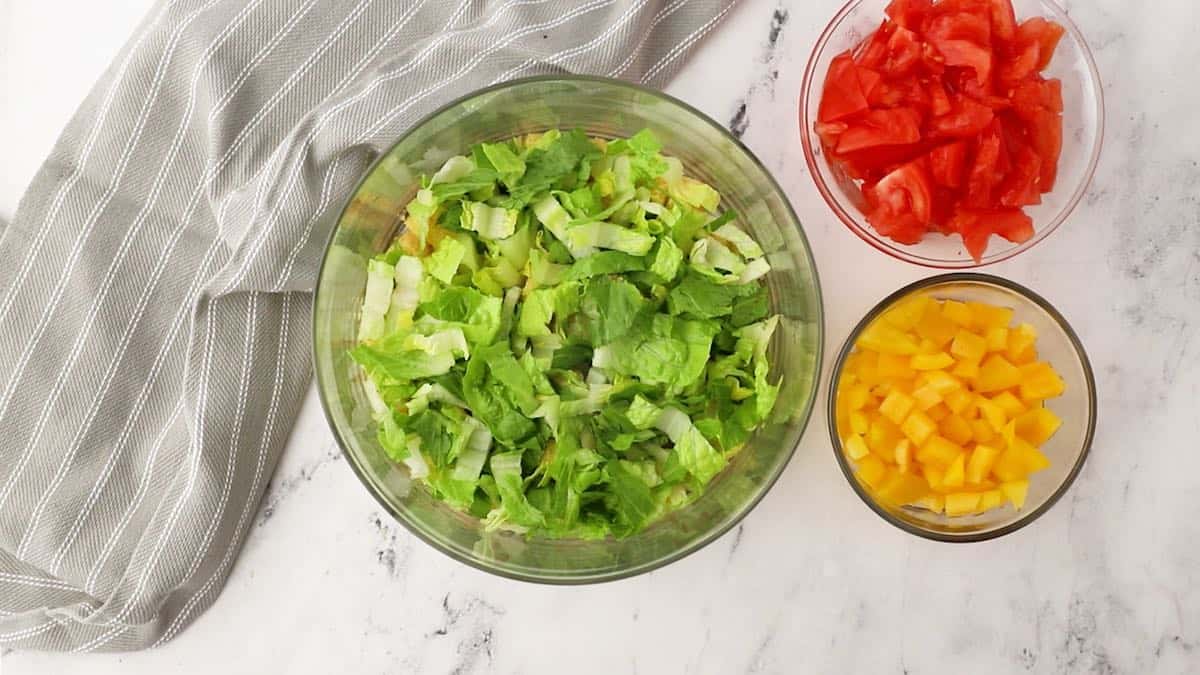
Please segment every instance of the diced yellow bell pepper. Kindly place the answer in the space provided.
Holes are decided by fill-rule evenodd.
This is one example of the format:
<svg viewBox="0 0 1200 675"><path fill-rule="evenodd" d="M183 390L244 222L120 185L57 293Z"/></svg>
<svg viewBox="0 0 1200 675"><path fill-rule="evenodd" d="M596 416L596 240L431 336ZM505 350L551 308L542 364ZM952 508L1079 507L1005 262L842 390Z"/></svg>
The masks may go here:
<svg viewBox="0 0 1200 675"><path fill-rule="evenodd" d="M882 318L894 326L905 331L912 330L924 315L932 300L927 294L917 293L904 298L898 301L882 314Z"/></svg>
<svg viewBox="0 0 1200 675"><path fill-rule="evenodd" d="M1005 500L1005 496L1002 490L998 489L990 489L982 493L981 501L979 507L980 511L985 512L1003 505Z"/></svg>
<svg viewBox="0 0 1200 675"><path fill-rule="evenodd" d="M892 378L910 378L915 374L910 365L910 359L915 357L893 354L881 353L878 362L878 372L881 377Z"/></svg>
<svg viewBox="0 0 1200 675"><path fill-rule="evenodd" d="M936 494L927 494L911 503L913 506L926 509L934 513L943 513L945 510L945 500L944 496Z"/></svg>
<svg viewBox="0 0 1200 675"><path fill-rule="evenodd" d="M941 349L937 343L931 340L925 339L921 339L918 344L918 354L930 355L938 353Z"/></svg>
<svg viewBox="0 0 1200 675"><path fill-rule="evenodd" d="M944 397L944 401L949 409L957 415L961 415L972 405L974 397L967 389L959 389L947 393Z"/></svg>
<svg viewBox="0 0 1200 675"><path fill-rule="evenodd" d="M874 488L878 486L885 475L886 471L886 467L882 460L871 454L869 454L857 462L857 474L861 481L868 486Z"/></svg>
<svg viewBox="0 0 1200 675"><path fill-rule="evenodd" d="M935 389L927 385L914 390L913 394L913 398L916 402L916 408L923 411L927 410L937 405L942 402L942 395Z"/></svg>
<svg viewBox="0 0 1200 675"><path fill-rule="evenodd" d="M954 359L948 354L940 351L933 354L916 354L911 357L910 365L913 370L928 371L937 371L949 367L954 364Z"/></svg>
<svg viewBox="0 0 1200 675"><path fill-rule="evenodd" d="M1003 447L1007 448L1013 444L1016 438L1015 424L1015 420L1009 420L999 431L1001 437L1003 441Z"/></svg>
<svg viewBox="0 0 1200 675"><path fill-rule="evenodd" d="M923 466L922 474L930 489L939 492L944 490L943 480L945 471L938 466L930 464Z"/></svg>
<svg viewBox="0 0 1200 675"><path fill-rule="evenodd" d="M931 386L944 396L950 392L962 389L964 384L955 377L942 371L932 371L924 373L925 386Z"/></svg>
<svg viewBox="0 0 1200 675"><path fill-rule="evenodd" d="M945 316L959 326L966 327L972 325L973 320L973 316L971 311L967 304L958 301L950 300L946 300L942 305L942 311Z"/></svg>
<svg viewBox="0 0 1200 675"><path fill-rule="evenodd" d="M951 345L951 354L964 360L978 362L983 358L987 351L987 342L983 337L965 330L960 330L956 335Z"/></svg>
<svg viewBox="0 0 1200 675"><path fill-rule="evenodd" d="M987 329L985 336L987 347L989 352L1002 352L1006 350L1008 346L1009 336L1009 329L1006 327L995 327Z"/></svg>
<svg viewBox="0 0 1200 675"><path fill-rule="evenodd" d="M1044 444L1058 429L1063 421L1047 408L1035 408L1020 416L1016 421L1016 432L1027 441L1036 446Z"/></svg>
<svg viewBox="0 0 1200 675"><path fill-rule="evenodd" d="M1019 387L1021 397L1028 400L1053 398L1063 395L1066 386L1064 381L1050 365L1044 362L1037 362L1020 366L1019 371L1022 378Z"/></svg>
<svg viewBox="0 0 1200 675"><path fill-rule="evenodd" d="M848 457L855 461L860 460L870 455L870 451L863 437L858 434L852 433L844 439L843 446Z"/></svg>
<svg viewBox="0 0 1200 675"><path fill-rule="evenodd" d="M919 498L928 493L928 487L926 482L922 477L907 473L902 473L893 469L889 469L882 480L876 494L884 500L897 505L907 504Z"/></svg>
<svg viewBox="0 0 1200 675"><path fill-rule="evenodd" d="M879 356L878 352L872 351L860 351L854 355L859 358L852 370L858 375L859 381L869 386L873 386L881 381L881 377L878 372L878 366ZM845 368L850 368L849 363Z"/></svg>
<svg viewBox="0 0 1200 675"><path fill-rule="evenodd" d="M933 304L926 311L923 317L916 325L916 332L922 339L929 340L935 344L943 346L950 342L960 327L945 316L938 305Z"/></svg>
<svg viewBox="0 0 1200 675"><path fill-rule="evenodd" d="M950 464L964 453L963 447L939 435L932 435L924 444L919 446L916 455L917 459L924 464L929 463L945 466Z"/></svg>
<svg viewBox="0 0 1200 675"><path fill-rule="evenodd" d="M956 361L955 365L950 372L955 376L967 380L973 380L979 376L979 362L966 359L961 359Z"/></svg>
<svg viewBox="0 0 1200 675"><path fill-rule="evenodd" d="M990 398L990 400L1001 408L1009 419L1014 418L1025 412L1026 408L1024 404L1014 395L1009 391L1004 391Z"/></svg>
<svg viewBox="0 0 1200 675"><path fill-rule="evenodd" d="M976 443L987 443L993 440L997 434L989 422L982 418L978 418L970 421L972 427L973 439Z"/></svg>
<svg viewBox="0 0 1200 675"><path fill-rule="evenodd" d="M1009 308L990 305L985 303L972 301L967 303L973 318L972 325L984 331L994 327L1008 327L1012 322L1013 310Z"/></svg>
<svg viewBox="0 0 1200 675"><path fill-rule="evenodd" d="M945 495L945 503L946 515L951 516L956 516L972 514L979 509L982 497L980 493L957 492Z"/></svg>
<svg viewBox="0 0 1200 675"><path fill-rule="evenodd" d="M883 321L873 321L860 335L855 344L861 349L873 350L882 353L910 355L918 352L918 343L908 334L895 326Z"/></svg>
<svg viewBox="0 0 1200 675"><path fill-rule="evenodd" d="M999 405L987 398L980 396L976 400L977 405L983 418L992 426L995 431L999 431L1007 421L1007 416L1003 409Z"/></svg>
<svg viewBox="0 0 1200 675"><path fill-rule="evenodd" d="M983 482L991 471L993 465L1000 454L1000 449L984 444L977 444L972 452L966 467L966 480L971 483L979 484Z"/></svg>
<svg viewBox="0 0 1200 675"><path fill-rule="evenodd" d="M885 417L876 417L871 423L866 439L869 448L874 452L890 462L893 448L902 435L898 427Z"/></svg>
<svg viewBox="0 0 1200 675"><path fill-rule="evenodd" d="M861 435L865 435L869 429L870 423L869 418L861 411L853 411L849 417L849 422L851 430L856 434Z"/></svg>
<svg viewBox="0 0 1200 675"><path fill-rule="evenodd" d="M972 428L969 422L957 414L951 414L939 422L939 433L943 436L952 441L961 445L965 445L971 441L973 437L973 433Z"/></svg>
<svg viewBox="0 0 1200 675"><path fill-rule="evenodd" d="M925 411L924 411L929 418L936 423L939 423L947 417L952 414L948 407L946 407L944 403L940 403Z"/></svg>
<svg viewBox="0 0 1200 675"><path fill-rule="evenodd" d="M897 390L891 390L879 406L879 410L882 415L896 424L901 424L909 415L915 406L915 402L913 398Z"/></svg>
<svg viewBox="0 0 1200 675"><path fill-rule="evenodd" d="M867 385L859 383L851 386L846 392L846 396L847 406L849 410L854 411L860 410L865 407L870 398L870 391Z"/></svg>
<svg viewBox="0 0 1200 675"><path fill-rule="evenodd" d="M898 441L895 446L894 451L894 460L900 471L904 472L908 472L911 464L912 454L911 447L911 442L906 438Z"/></svg>
<svg viewBox="0 0 1200 675"><path fill-rule="evenodd" d="M962 487L965 481L965 473L966 453L960 452L948 466L943 478L943 485L949 488L955 488Z"/></svg>
<svg viewBox="0 0 1200 675"><path fill-rule="evenodd" d="M975 390L981 393L991 393L1019 386L1022 380L1022 374L1019 368L1011 363L1004 357L998 354L992 354L981 365L979 374L974 383Z"/></svg>
<svg viewBox="0 0 1200 675"><path fill-rule="evenodd" d="M1049 467L1051 463L1047 456L1037 448L1020 437L1015 437L1012 441L1009 447L1009 451L1014 451L1018 453L1027 475L1043 470Z"/></svg>
<svg viewBox="0 0 1200 675"><path fill-rule="evenodd" d="M908 416L900 426L902 431L915 445L919 447L925 443L934 433L937 427L936 423L924 413L919 411L916 411L909 414Z"/></svg>
<svg viewBox="0 0 1200 675"><path fill-rule="evenodd" d="M1027 363L1033 360L1031 356L1037 337L1036 330L1029 324L1023 323L1009 331L1005 353L1009 361L1016 363Z"/></svg>
<svg viewBox="0 0 1200 675"><path fill-rule="evenodd" d="M1029 487L1029 481L1025 479L1001 483L1000 489L1017 510L1022 509L1026 501Z"/></svg>

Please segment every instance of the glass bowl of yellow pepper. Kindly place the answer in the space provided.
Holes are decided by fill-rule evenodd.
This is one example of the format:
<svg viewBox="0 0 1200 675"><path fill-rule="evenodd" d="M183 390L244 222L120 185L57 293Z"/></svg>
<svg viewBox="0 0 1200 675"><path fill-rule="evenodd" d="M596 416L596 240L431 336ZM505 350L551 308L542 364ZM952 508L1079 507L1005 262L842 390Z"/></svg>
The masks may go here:
<svg viewBox="0 0 1200 675"><path fill-rule="evenodd" d="M1048 301L1019 284L989 275L962 273L932 277L903 288L881 301L854 329L837 357L831 378L827 421L837 460L850 485L870 508L899 529L930 539L955 542L982 541L1013 532L1040 517L1065 493L1083 467L1094 435L1097 406L1093 373L1083 345L1064 317Z"/></svg>

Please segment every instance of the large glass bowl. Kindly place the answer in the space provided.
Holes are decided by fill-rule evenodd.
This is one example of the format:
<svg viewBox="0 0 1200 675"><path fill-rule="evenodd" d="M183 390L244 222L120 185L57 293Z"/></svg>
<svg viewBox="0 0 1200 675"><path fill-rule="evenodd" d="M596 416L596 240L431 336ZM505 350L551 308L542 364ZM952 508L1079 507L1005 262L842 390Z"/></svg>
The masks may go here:
<svg viewBox="0 0 1200 675"><path fill-rule="evenodd" d="M1083 36L1064 10L1052 0L1012 0L1018 22L1039 15L1064 26L1065 32L1044 75L1061 80L1064 109L1062 149L1054 190L1042 196L1042 204L1026 207L1035 229L1034 237L1018 245L993 236L981 261L975 261L966 250L959 236L928 235L916 245L904 245L878 234L864 217L861 191L854 180L828 158L814 129L824 80L830 64L837 55L862 43L882 23L889 0L851 0L838 12L817 41L805 72L800 95L800 133L808 168L819 191L835 214L852 232L877 249L899 259L928 267L948 269L972 268L1003 261L1028 250L1047 237L1065 221L1086 192L1099 158L1103 138L1104 116L1103 92L1095 62Z"/></svg>
<svg viewBox="0 0 1200 675"><path fill-rule="evenodd" d="M1069 488L1081 470L1089 453L1095 429L1097 404L1094 375L1083 345L1066 320L1047 300L1021 285L995 276L971 273L955 273L924 279L899 290L883 300L865 316L850 334L837 358L831 375L827 414L831 439L837 460L850 485L870 508L891 524L910 533L934 540L953 542L975 542L1002 536L1031 523L1049 510ZM939 300L975 301L1013 309L1013 322L1031 324L1038 334L1036 346L1040 360L1050 363L1063 378L1067 388L1062 396L1045 401L1045 405L1063 421L1061 427L1040 449L1051 460L1051 466L1030 476L1030 484L1024 508L1017 510L1010 504L975 515L953 517L912 506L896 506L877 499L870 488L860 480L847 457L837 432L836 415L837 389L847 357L854 352L856 340L866 327L899 302L917 292Z"/></svg>
<svg viewBox="0 0 1200 675"><path fill-rule="evenodd" d="M732 527L764 496L788 462L809 418L819 377L823 327L817 272L800 224L778 185L750 152L715 122L683 103L665 95L617 81L582 77L556 77L520 80L488 88L451 103L416 126L377 161L347 203L326 251L317 287L314 310L314 358L320 396L331 428L352 466L368 490L399 521L419 537L454 558L484 570L512 578L551 583L586 583L622 578L662 566L704 546ZM346 355L355 342L368 258L384 249L400 228L403 207L418 188L419 174L434 172L444 159L482 141L493 141L553 128L578 128L599 137L627 137L646 127L653 130L669 153L682 159L688 173L718 188L725 208L737 210L739 221L762 244L773 270L766 278L774 311L784 317L770 347L773 377L784 377L774 414L697 501L625 539L592 541L532 538L505 532L484 532L479 520L447 506L410 478L405 468L389 461L377 441L360 371Z"/></svg>

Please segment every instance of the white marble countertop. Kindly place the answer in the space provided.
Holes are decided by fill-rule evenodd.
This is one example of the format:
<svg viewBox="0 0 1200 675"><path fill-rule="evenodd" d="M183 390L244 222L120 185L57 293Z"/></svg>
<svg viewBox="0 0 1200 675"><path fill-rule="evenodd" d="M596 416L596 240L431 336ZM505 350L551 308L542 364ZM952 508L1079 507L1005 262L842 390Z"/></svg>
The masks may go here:
<svg viewBox="0 0 1200 675"><path fill-rule="evenodd" d="M1118 0L1071 0L1070 12L1092 44L1104 79L1109 123L1101 163L1090 193L1065 227L1031 253L987 270L1032 286L1056 304L1074 325L1090 352L1099 383L1100 423L1091 459L1066 498L1036 524L998 541L957 547L919 540L887 525L860 503L841 477L830 451L823 419L815 416L794 459L775 488L743 524L715 543L678 563L634 579L591 587L557 589L503 580L456 563L411 536L376 506L340 457L314 396L310 395L242 556L217 603L177 639L156 651L118 655L6 654L0 667L5 675L67 673L647 673L839 672L854 673L1022 672L1179 673L1200 669L1200 452L1200 150L1200 92L1195 85L1200 11L1193 2L1156 2L1152 21L1141 4ZM797 135L796 98L811 45L841 0L746 0L668 90L736 128L786 187L816 252L826 299L829 353L879 297L929 272L874 253L834 219L807 177ZM0 216L12 216L18 197L79 101L151 1L77 3L70 22L58 21L62 10L36 0L0 0Z"/></svg>

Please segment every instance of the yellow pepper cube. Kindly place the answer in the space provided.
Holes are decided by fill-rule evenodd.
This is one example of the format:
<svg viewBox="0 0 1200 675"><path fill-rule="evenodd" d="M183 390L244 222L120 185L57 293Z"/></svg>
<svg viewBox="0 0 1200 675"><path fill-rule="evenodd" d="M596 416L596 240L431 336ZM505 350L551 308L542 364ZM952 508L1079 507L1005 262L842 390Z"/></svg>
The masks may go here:
<svg viewBox="0 0 1200 675"><path fill-rule="evenodd" d="M1066 387L1065 383L1053 367L1044 362L1037 362L1020 366L1019 371L1022 378L1019 387L1021 398L1028 400L1036 400L1054 398L1062 395Z"/></svg>
<svg viewBox="0 0 1200 675"><path fill-rule="evenodd" d="M883 417L876 417L871 423L869 430L866 434L866 441L868 446L873 452L890 461L894 445L903 436L897 426L889 420Z"/></svg>
<svg viewBox="0 0 1200 675"><path fill-rule="evenodd" d="M964 359L958 359L950 373L957 377L970 381L975 379L979 373L979 366L978 362Z"/></svg>
<svg viewBox="0 0 1200 675"><path fill-rule="evenodd" d="M948 407L946 407L944 403L940 403L923 412L933 421L939 424L950 415L952 414Z"/></svg>
<svg viewBox="0 0 1200 675"><path fill-rule="evenodd" d="M1036 330L1029 324L1023 323L1009 331L1005 352L1008 359L1014 363L1027 363L1033 360L1031 357L1037 337Z"/></svg>
<svg viewBox="0 0 1200 675"><path fill-rule="evenodd" d="M924 465L922 471L923 476L930 489L939 492L944 490L943 480L945 471L940 467L933 465Z"/></svg>
<svg viewBox="0 0 1200 675"><path fill-rule="evenodd" d="M882 314L882 318L889 323L904 331L912 330L925 314L927 309L933 302L930 297L922 293L918 293L904 298L898 301Z"/></svg>
<svg viewBox="0 0 1200 675"><path fill-rule="evenodd" d="M994 327L986 330L985 338L989 352L1003 352L1008 348L1009 338L1009 329L1005 327Z"/></svg>
<svg viewBox="0 0 1200 675"><path fill-rule="evenodd" d="M1014 418L1025 412L1026 408L1024 404L1014 395L1008 391L1004 391L990 398L990 400L1001 408L1009 419Z"/></svg>
<svg viewBox="0 0 1200 675"><path fill-rule="evenodd" d="M912 336L898 328L884 321L875 321L866 328L856 341L856 345L861 349L867 349L882 353L909 355L917 353L918 349L918 343Z"/></svg>
<svg viewBox="0 0 1200 675"><path fill-rule="evenodd" d="M1022 509L1026 501L1029 487L1029 482L1026 478L1021 480L1009 481L1001 484L1000 489L1004 495L1013 505L1018 510Z"/></svg>
<svg viewBox="0 0 1200 675"><path fill-rule="evenodd" d="M870 427L870 421L866 414L861 411L853 411L849 417L849 425L854 434L865 435Z"/></svg>
<svg viewBox="0 0 1200 675"><path fill-rule="evenodd" d="M884 500L899 505L906 504L920 498L928 493L928 486L922 477L889 469L882 480L876 494Z"/></svg>
<svg viewBox="0 0 1200 675"><path fill-rule="evenodd" d="M964 360L979 362L987 352L987 343L985 338L966 330L960 330L952 341L950 351L952 355Z"/></svg>
<svg viewBox="0 0 1200 675"><path fill-rule="evenodd" d="M919 446L916 455L917 459L924 464L936 464L942 466L948 466L964 453L963 447L939 435L932 435L924 444Z"/></svg>
<svg viewBox="0 0 1200 675"><path fill-rule="evenodd" d="M1029 475L1024 458L1021 452L1010 446L997 457L992 468L992 474L1002 482L1006 482L1023 479Z"/></svg>
<svg viewBox="0 0 1200 675"><path fill-rule="evenodd" d="M981 511L985 512L1003 505L1005 500L1005 496L1002 490L998 489L990 489L982 493L981 502L979 507Z"/></svg>
<svg viewBox="0 0 1200 675"><path fill-rule="evenodd" d="M994 402L982 396L978 396L976 402L982 418L986 420L992 427L997 432L1001 430L1006 423L1008 419L1004 409Z"/></svg>
<svg viewBox="0 0 1200 675"><path fill-rule="evenodd" d="M969 443L973 438L973 431L970 423L959 415L953 413L939 422L939 433L943 436L952 441L961 445Z"/></svg>
<svg viewBox="0 0 1200 675"><path fill-rule="evenodd" d="M901 439L896 444L894 450L894 460L900 471L904 472L908 472L912 461L912 457L911 442L907 439Z"/></svg>
<svg viewBox="0 0 1200 675"><path fill-rule="evenodd" d="M944 316L959 326L966 327L972 325L973 319L973 315L968 305L959 301L947 300L942 303L942 312Z"/></svg>
<svg viewBox="0 0 1200 675"><path fill-rule="evenodd" d="M1017 387L1021 384L1023 377L1020 369L1009 361L1005 357L998 354L992 354L981 364L980 371L974 383L975 391L982 393L989 393Z"/></svg>
<svg viewBox="0 0 1200 675"><path fill-rule="evenodd" d="M979 510L982 497L980 493L957 492L955 493L947 494L945 500L945 511L947 516L956 516L972 514Z"/></svg>
<svg viewBox="0 0 1200 675"><path fill-rule="evenodd" d="M948 466L943 477L943 485L948 488L955 488L962 487L965 481L965 473L966 453L960 452Z"/></svg>
<svg viewBox="0 0 1200 675"><path fill-rule="evenodd" d="M887 467L879 458L874 455L869 454L857 462L857 474L861 481L867 485L873 488L877 487L885 476Z"/></svg>
<svg viewBox="0 0 1200 675"><path fill-rule="evenodd" d="M940 351L932 354L919 353L911 357L910 365L913 370L924 371L935 371L947 368L954 364L954 359L949 354Z"/></svg>
<svg viewBox="0 0 1200 675"><path fill-rule="evenodd" d="M900 425L902 431L914 445L921 447L935 433L937 426L935 422L927 415L920 411L916 411L909 414Z"/></svg>
<svg viewBox="0 0 1200 675"><path fill-rule="evenodd" d="M913 377L915 373L910 365L910 359L915 357L893 354L881 353L878 362L878 372L881 377L890 378L909 378Z"/></svg>
<svg viewBox="0 0 1200 675"><path fill-rule="evenodd" d="M930 371L922 374L923 375L926 386L931 386L944 396L949 392L962 389L964 385L961 381L952 375L941 371Z"/></svg>
<svg viewBox="0 0 1200 675"><path fill-rule="evenodd" d="M959 326L944 315L936 304L932 303L914 329L923 340L928 340L937 345L943 346L950 342L958 331Z"/></svg>
<svg viewBox="0 0 1200 675"><path fill-rule="evenodd" d="M886 418L897 424L904 422L916 404L913 398L893 388L879 405L879 412Z"/></svg>
<svg viewBox="0 0 1200 675"><path fill-rule="evenodd" d="M937 390L927 385L917 388L913 393L913 398L916 403L916 408L923 411L927 410L937 405L942 402L942 396Z"/></svg>
<svg viewBox="0 0 1200 675"><path fill-rule="evenodd" d="M846 400L848 409L852 411L860 410L864 408L870 399L870 390L865 384L859 383L853 385L846 390Z"/></svg>
<svg viewBox="0 0 1200 675"><path fill-rule="evenodd" d="M860 351L851 356L856 359L855 364L852 370L857 374L859 381L868 386L873 386L879 383L882 379L878 372L879 353L873 351ZM851 369L850 363L847 363L846 368Z"/></svg>
<svg viewBox="0 0 1200 675"><path fill-rule="evenodd" d="M1037 448L1020 437L1014 437L1011 442L1008 450L1017 454L1024 467L1026 474L1031 474L1045 469L1050 466L1050 460Z"/></svg>
<svg viewBox="0 0 1200 675"><path fill-rule="evenodd" d="M943 513L945 509L945 500L944 496L935 494L928 494L912 502L912 506L926 509L934 513Z"/></svg>
<svg viewBox="0 0 1200 675"><path fill-rule="evenodd" d="M945 395L943 399L949 409L957 415L962 415L973 402L974 397L970 392L965 389L960 389L949 392Z"/></svg>
<svg viewBox="0 0 1200 675"><path fill-rule="evenodd" d="M861 435L853 433L844 439L843 446L848 457L854 460L861 460L869 455L870 451L865 441Z"/></svg>
<svg viewBox="0 0 1200 675"><path fill-rule="evenodd" d="M1012 322L1013 310L1009 308L990 305L986 303L972 301L967 303L973 318L972 325L985 331L994 327L1008 327Z"/></svg>
<svg viewBox="0 0 1200 675"><path fill-rule="evenodd" d="M1045 443L1058 429L1063 421L1051 411L1045 408L1039 407L1031 410L1017 418L1015 427L1017 434L1035 446L1039 446Z"/></svg>
<svg viewBox="0 0 1200 675"><path fill-rule="evenodd" d="M996 447L983 444L977 444L972 452L966 467L966 480L971 483L979 484L983 482L990 473L995 462L1002 452Z"/></svg>
<svg viewBox="0 0 1200 675"><path fill-rule="evenodd" d="M984 419L978 418L970 421L973 435L973 440L977 443L986 443L990 442L996 437L996 433L991 424Z"/></svg>

